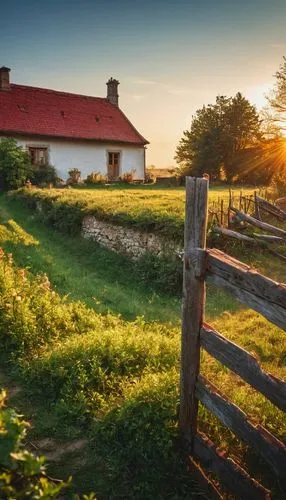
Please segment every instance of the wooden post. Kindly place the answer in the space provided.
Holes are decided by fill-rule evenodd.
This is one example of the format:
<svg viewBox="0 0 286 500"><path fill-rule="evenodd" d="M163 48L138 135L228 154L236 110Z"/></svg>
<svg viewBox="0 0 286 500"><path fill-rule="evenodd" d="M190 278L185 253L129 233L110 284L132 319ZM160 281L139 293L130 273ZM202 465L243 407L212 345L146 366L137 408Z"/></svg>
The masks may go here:
<svg viewBox="0 0 286 500"><path fill-rule="evenodd" d="M183 292L181 360L180 403L179 426L185 444L191 452L197 429L198 400L195 396L195 384L199 373L200 357L200 343L199 334L203 319L205 300L205 283L204 279L206 256L206 242L208 187L208 180L199 178L186 177L186 184L185 234Z"/></svg>
<svg viewBox="0 0 286 500"><path fill-rule="evenodd" d="M223 226L224 216L224 201L222 197L221 202L221 216L220 220L221 226Z"/></svg>
<svg viewBox="0 0 286 500"><path fill-rule="evenodd" d="M256 219L261 220L259 205L259 202L257 198L257 193L255 189L254 194L255 211L255 218L258 218Z"/></svg>

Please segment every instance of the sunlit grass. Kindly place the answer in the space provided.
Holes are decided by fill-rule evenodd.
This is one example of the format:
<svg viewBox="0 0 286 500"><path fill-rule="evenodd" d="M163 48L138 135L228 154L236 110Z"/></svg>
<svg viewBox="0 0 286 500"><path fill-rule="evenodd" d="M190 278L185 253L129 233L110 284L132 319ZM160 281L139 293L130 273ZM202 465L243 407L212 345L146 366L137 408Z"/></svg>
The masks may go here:
<svg viewBox="0 0 286 500"><path fill-rule="evenodd" d="M45 424L34 416L35 424L31 436L55 436L67 439L72 435L88 437L91 444L87 464L75 470L75 482L87 491L86 486L106 498L135 498L140 487L148 499L148 490L153 498L186 498L195 493L184 473L184 468L174 453L173 441L177 432L177 418L180 342L180 300L153 292L147 286L139 287L131 262L92 243L61 234L41 224L40 220L18 203L1 199L0 245L13 252L17 266L28 266L32 277L39 272L46 272L59 295L69 295L62 310L55 311L57 321L65 318L65 331L38 349L35 341L35 353L33 357L23 355L19 362L23 376L22 383L27 385L36 412L43 405L50 414ZM221 291L208 287L206 318L217 330L258 357L264 369L283 379L285 375L286 334L253 311L247 310ZM285 421L280 411L236 376L202 351L202 372L258 423L262 424L281 439L285 438ZM200 409L200 429L209 434L216 443L226 448L243 463L247 452L246 448L205 411ZM52 475L69 476L72 465L63 460L50 468ZM255 254L246 256L271 274L271 260ZM68 303L80 299L82 303L69 328ZM275 260L277 277L285 275L283 264ZM52 309L45 321L50 321L51 332L55 328ZM18 323L20 341L22 328L27 318L24 314L22 321ZM36 329L36 341L41 341ZM137 317L144 315L146 321Z"/></svg>
<svg viewBox="0 0 286 500"><path fill-rule="evenodd" d="M182 241L184 224L185 208L185 188L162 189L145 187L139 188L130 187L126 188L109 186L105 188L87 189L60 189L44 190L36 189L20 191L17 195L11 192L11 196L24 198L28 204L36 204L39 200L43 205L42 218L54 226L71 233L80 232L82 218L87 214L119 224L128 225L136 229L148 230ZM229 190L225 187L217 187L210 190L209 204L220 199L226 202L229 198ZM234 196L239 196L241 188L236 187L232 190ZM242 190L245 195L253 194L254 190L251 188Z"/></svg>

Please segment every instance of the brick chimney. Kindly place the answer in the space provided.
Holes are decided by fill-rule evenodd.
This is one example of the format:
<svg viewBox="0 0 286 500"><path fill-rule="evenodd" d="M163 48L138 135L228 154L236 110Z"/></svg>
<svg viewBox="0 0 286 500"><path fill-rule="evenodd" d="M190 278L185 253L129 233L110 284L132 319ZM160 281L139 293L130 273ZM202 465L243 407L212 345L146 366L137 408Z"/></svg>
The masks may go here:
<svg viewBox="0 0 286 500"><path fill-rule="evenodd" d="M118 107L119 106L118 99L119 99L118 90L119 81L111 77L108 81L106 85L107 85L107 100L111 103Z"/></svg>
<svg viewBox="0 0 286 500"><path fill-rule="evenodd" d="M9 77L10 68L9 68L2 66L0 69L0 91L3 90L10 90L10 75Z"/></svg>

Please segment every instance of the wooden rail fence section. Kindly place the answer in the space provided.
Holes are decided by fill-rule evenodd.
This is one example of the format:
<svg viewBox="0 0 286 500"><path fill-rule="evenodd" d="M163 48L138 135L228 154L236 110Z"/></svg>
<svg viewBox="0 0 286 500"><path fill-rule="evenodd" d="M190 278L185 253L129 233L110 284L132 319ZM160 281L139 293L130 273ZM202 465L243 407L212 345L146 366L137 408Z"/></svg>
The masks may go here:
<svg viewBox="0 0 286 500"><path fill-rule="evenodd" d="M198 432L198 405L199 401L238 437L259 454L275 473L280 488L286 488L286 446L263 427L252 423L250 418L224 395L209 381L200 375L200 347L204 349L211 355L267 398L282 411L286 411L286 382L263 370L256 358L203 322L205 302L205 284L207 280L215 285L226 290L239 300L263 315L270 321L286 331L286 286L262 275L250 267L218 250L206 249L206 233L208 206L208 180L188 177L186 181L186 207L182 321L181 366L179 426L185 446L190 456L190 469L205 487L211 498L222 498L220 493L212 482L205 474L202 467L217 475L222 485L238 498L264 499L271 498L271 492L253 478L234 461L218 451L209 438ZM281 229L279 236L285 238L284 233Z"/></svg>

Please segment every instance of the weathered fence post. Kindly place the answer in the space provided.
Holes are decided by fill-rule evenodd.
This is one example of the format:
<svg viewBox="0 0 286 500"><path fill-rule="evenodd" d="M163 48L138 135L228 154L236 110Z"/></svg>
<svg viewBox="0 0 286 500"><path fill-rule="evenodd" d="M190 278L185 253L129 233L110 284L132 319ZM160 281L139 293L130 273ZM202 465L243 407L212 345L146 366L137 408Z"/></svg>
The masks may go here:
<svg viewBox="0 0 286 500"><path fill-rule="evenodd" d="M261 220L260 211L259 203L257 197L257 193L255 189L254 193L254 197L255 213L255 218L258 218L256 219Z"/></svg>
<svg viewBox="0 0 286 500"><path fill-rule="evenodd" d="M195 396L195 385L199 371L200 359L200 344L199 333L203 319L205 300L205 283L204 279L206 254L205 255L206 237L207 217L208 183L207 179L187 177L186 182L185 232L183 292L182 317L181 367L180 396L180 405L179 424L181 433L185 443L192 449L193 439L197 431L197 422L198 402Z"/></svg>
<svg viewBox="0 0 286 500"><path fill-rule="evenodd" d="M220 222L221 226L223 226L224 220L224 200L222 197L221 202L221 213Z"/></svg>

